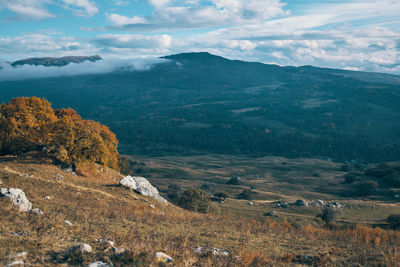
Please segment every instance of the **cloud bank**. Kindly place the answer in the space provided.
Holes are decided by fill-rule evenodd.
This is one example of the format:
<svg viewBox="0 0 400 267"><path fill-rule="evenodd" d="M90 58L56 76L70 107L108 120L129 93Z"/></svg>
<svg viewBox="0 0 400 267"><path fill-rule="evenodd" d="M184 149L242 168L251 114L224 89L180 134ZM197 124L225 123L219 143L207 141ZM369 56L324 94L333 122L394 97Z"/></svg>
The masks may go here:
<svg viewBox="0 0 400 267"><path fill-rule="evenodd" d="M60 67L51 67L27 65L13 67L8 63L4 61L0 62L0 81L10 81L52 77L67 76L108 73L119 70L128 71L145 71L151 69L154 65L168 62L168 59L152 58L145 59L105 59L94 62L87 61L77 64L73 63Z"/></svg>

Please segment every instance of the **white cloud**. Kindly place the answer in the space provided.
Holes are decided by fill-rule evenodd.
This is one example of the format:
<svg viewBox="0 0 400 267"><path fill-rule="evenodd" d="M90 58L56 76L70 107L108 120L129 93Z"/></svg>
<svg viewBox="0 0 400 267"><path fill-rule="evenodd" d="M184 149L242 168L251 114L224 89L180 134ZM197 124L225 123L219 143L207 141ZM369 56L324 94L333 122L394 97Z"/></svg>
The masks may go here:
<svg viewBox="0 0 400 267"><path fill-rule="evenodd" d="M105 34L103 35L97 36L94 40L95 43L108 47L119 48L137 48L152 49L167 48L171 46L172 40L171 36L165 34L161 35L155 35L151 36L130 34Z"/></svg>
<svg viewBox="0 0 400 267"><path fill-rule="evenodd" d="M94 62L86 61L79 64L71 63L65 66L59 67L51 67L39 66L25 65L18 67L13 67L7 63L3 62L0 62L0 81L24 80L26 79L39 78L63 76L71 76L93 74L108 73L120 69L127 71L141 71L148 70L157 64L167 62L167 60L158 58L140 59L134 58L132 59L105 59Z"/></svg>
<svg viewBox="0 0 400 267"><path fill-rule="evenodd" d="M90 17L94 15L99 12L99 11L95 3L91 1L87 0L63 0L63 3L72 9L75 14L79 16L88 16Z"/></svg>
<svg viewBox="0 0 400 267"><path fill-rule="evenodd" d="M235 25L246 24L263 21L277 16L289 14L283 10L284 4L277 0L213 0L203 1L201 5L199 1L185 1L155 0L148 0L149 4L153 6L154 10L152 15L136 22L137 17L130 19L125 16L124 23L122 19L123 16L119 15L119 20L112 21L114 25L119 26L118 29L133 30L162 30L185 29L211 27L218 27L230 25Z"/></svg>
<svg viewBox="0 0 400 267"><path fill-rule="evenodd" d="M135 24L146 23L146 19L145 19L141 17L135 16L131 18L124 16L116 14L107 14L107 18L113 25L117 25L119 26L129 24Z"/></svg>
<svg viewBox="0 0 400 267"><path fill-rule="evenodd" d="M0 11L5 8L11 11L17 15L7 19L16 20L40 20L57 17L46 8L45 4L49 3L49 1L45 0L2 0L0 4Z"/></svg>

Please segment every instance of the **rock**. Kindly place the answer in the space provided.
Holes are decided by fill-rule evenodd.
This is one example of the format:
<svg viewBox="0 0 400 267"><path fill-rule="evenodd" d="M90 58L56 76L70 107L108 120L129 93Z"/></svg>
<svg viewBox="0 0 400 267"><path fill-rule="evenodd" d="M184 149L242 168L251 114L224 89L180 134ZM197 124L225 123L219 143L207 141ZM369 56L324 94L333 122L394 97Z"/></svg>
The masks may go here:
<svg viewBox="0 0 400 267"><path fill-rule="evenodd" d="M300 207L304 207L308 206L308 203L306 201L302 200L296 200L296 202L294 204L295 206Z"/></svg>
<svg viewBox="0 0 400 267"><path fill-rule="evenodd" d="M193 251L197 254L202 255L210 254L210 253L216 256L229 256L230 252L227 250L222 250L218 248L210 248L202 247L198 247Z"/></svg>
<svg viewBox="0 0 400 267"><path fill-rule="evenodd" d="M20 252L16 254L12 255L8 257L10 261L11 260L25 260L27 257L28 253L25 251L21 252Z"/></svg>
<svg viewBox="0 0 400 267"><path fill-rule="evenodd" d="M278 217L277 213L275 211L272 211L264 213L264 216L274 217Z"/></svg>
<svg viewBox="0 0 400 267"><path fill-rule="evenodd" d="M58 174L54 177L54 181L55 180L57 181L62 179L65 177L63 175L59 174Z"/></svg>
<svg viewBox="0 0 400 267"><path fill-rule="evenodd" d="M319 205L323 206L324 205L324 201L320 200L318 200L315 202Z"/></svg>
<svg viewBox="0 0 400 267"><path fill-rule="evenodd" d="M254 205L254 203L252 202L248 202L249 205Z"/></svg>
<svg viewBox="0 0 400 267"><path fill-rule="evenodd" d="M7 258L9 259L7 260L12 261L4 266L15 266L13 267L20 266L25 266L24 260L26 260L28 253L24 251L16 254L12 255Z"/></svg>
<svg viewBox="0 0 400 267"><path fill-rule="evenodd" d="M154 255L157 261L163 262L166 263L173 262L173 258L163 252L156 252Z"/></svg>
<svg viewBox="0 0 400 267"><path fill-rule="evenodd" d="M115 266L111 263L107 263L100 261L96 261L98 262L94 262L86 266L89 267L111 267Z"/></svg>
<svg viewBox="0 0 400 267"><path fill-rule="evenodd" d="M69 220L65 220L65 222L68 226L72 226L73 225Z"/></svg>
<svg viewBox="0 0 400 267"><path fill-rule="evenodd" d="M5 266L10 267L18 267L16 266L24 267L25 265L24 261L22 260L17 260L15 261L14 261L5 265Z"/></svg>
<svg viewBox="0 0 400 267"><path fill-rule="evenodd" d="M151 204L148 206L153 209L155 208L155 205Z"/></svg>
<svg viewBox="0 0 400 267"><path fill-rule="evenodd" d="M343 206L338 202L333 202L331 203L326 205L326 207L331 208L339 208Z"/></svg>
<svg viewBox="0 0 400 267"><path fill-rule="evenodd" d="M4 188L0 188L0 198L4 197L8 197L11 201L14 206L18 207L19 210L23 212L27 212L31 210L32 208L32 203L26 198L25 194L21 189L15 188L8 188L10 189Z"/></svg>
<svg viewBox="0 0 400 267"><path fill-rule="evenodd" d="M220 200L219 203L222 204L225 202L222 200Z"/></svg>
<svg viewBox="0 0 400 267"><path fill-rule="evenodd" d="M38 208L35 208L30 211L30 212L38 215L43 215L43 211Z"/></svg>
<svg viewBox="0 0 400 267"><path fill-rule="evenodd" d="M277 201L272 203L276 206L274 207L283 208L288 208L288 203L280 201Z"/></svg>
<svg viewBox="0 0 400 267"><path fill-rule="evenodd" d="M77 175L76 174L74 171L74 170L73 166L69 165L65 166L60 167L62 171L66 172L73 175Z"/></svg>
<svg viewBox="0 0 400 267"><path fill-rule="evenodd" d="M131 176L126 176L120 180L120 184L137 192L145 196L149 196L152 197L161 202L167 202L167 200L160 196L158 190L153 186L150 183L147 179L143 177Z"/></svg>
<svg viewBox="0 0 400 267"><path fill-rule="evenodd" d="M127 250L124 248L120 248L112 247L112 248L114 255L118 256L119 255L125 252Z"/></svg>
<svg viewBox="0 0 400 267"><path fill-rule="evenodd" d="M49 196L47 196L43 199L47 200L51 200L51 197Z"/></svg>
<svg viewBox="0 0 400 267"><path fill-rule="evenodd" d="M70 252L74 254L78 254L91 253L93 251L91 246L87 244L83 243L80 244L75 246L69 249L69 253Z"/></svg>

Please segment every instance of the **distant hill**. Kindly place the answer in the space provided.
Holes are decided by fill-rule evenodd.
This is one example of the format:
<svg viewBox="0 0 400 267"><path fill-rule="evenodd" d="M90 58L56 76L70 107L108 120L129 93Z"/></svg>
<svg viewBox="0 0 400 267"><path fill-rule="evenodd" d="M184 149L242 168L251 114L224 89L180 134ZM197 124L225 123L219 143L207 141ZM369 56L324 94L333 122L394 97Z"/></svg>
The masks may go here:
<svg viewBox="0 0 400 267"><path fill-rule="evenodd" d="M69 56L57 58L58 57L53 57L33 58L29 58L21 60L16 61L11 64L14 67L24 65L33 65L38 66L40 65L48 67L53 66L58 66L58 67L67 65L71 63L81 63L85 61L89 61L93 62L103 59L98 55L94 55L92 56Z"/></svg>
<svg viewBox="0 0 400 267"><path fill-rule="evenodd" d="M117 71L105 74L0 82L0 101L6 101L15 96L36 96L45 97L57 107L70 106L86 119L93 119L109 126L118 135L121 153L166 155L175 154L212 153L259 155L273 155L293 157L319 157L346 160L387 161L400 159L400 77L394 75L319 68L310 66L288 67L227 59L207 53L185 53L165 57L168 61L145 71Z"/></svg>

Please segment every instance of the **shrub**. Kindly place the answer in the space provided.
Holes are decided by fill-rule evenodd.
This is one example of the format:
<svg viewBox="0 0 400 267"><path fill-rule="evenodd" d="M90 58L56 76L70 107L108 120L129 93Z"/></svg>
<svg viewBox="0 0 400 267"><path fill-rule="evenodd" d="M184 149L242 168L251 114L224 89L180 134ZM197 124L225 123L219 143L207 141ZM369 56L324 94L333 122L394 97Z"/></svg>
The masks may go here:
<svg viewBox="0 0 400 267"><path fill-rule="evenodd" d="M359 180L359 176L355 175L351 173L347 173L349 174L346 174L344 178L345 178L344 181L347 184L353 183L354 182L358 180Z"/></svg>
<svg viewBox="0 0 400 267"><path fill-rule="evenodd" d="M253 200L255 196L256 193L253 191L249 189L243 189L243 190L238 196L239 199Z"/></svg>
<svg viewBox="0 0 400 267"><path fill-rule="evenodd" d="M180 185L176 184L170 184L168 187L167 194L167 198L171 201L173 202L177 202L180 197L181 197L182 193L182 189Z"/></svg>
<svg viewBox="0 0 400 267"><path fill-rule="evenodd" d="M369 181L364 181L357 184L355 188L354 194L360 196L366 196L374 193L377 192L379 186L377 182L371 180Z"/></svg>
<svg viewBox="0 0 400 267"><path fill-rule="evenodd" d="M394 171L395 170L385 167L381 166L383 167L375 168L371 168L366 170L365 173L366 176L377 178L382 178L393 173Z"/></svg>
<svg viewBox="0 0 400 267"><path fill-rule="evenodd" d="M178 205L182 207L183 208L193 211L195 211L204 213L208 213L210 210L210 205L211 203L209 195L203 190L196 188L190 188L183 192L178 201Z"/></svg>
<svg viewBox="0 0 400 267"><path fill-rule="evenodd" d="M399 228L400 226L400 214L393 214L389 216L388 216L386 220L393 228Z"/></svg>
<svg viewBox="0 0 400 267"><path fill-rule="evenodd" d="M69 108L65 109L53 110L50 103L46 100L35 97L21 97L12 99L7 105L0 105L0 140L2 153L12 154L16 155L31 151L46 151L63 163L72 165L75 167L84 167L89 164L98 163L104 166L118 169L118 150L117 152L118 141L113 133L105 126L97 122L82 119L75 111Z"/></svg>
<svg viewBox="0 0 400 267"><path fill-rule="evenodd" d="M333 209L334 208L327 208L323 210L322 214L317 215L317 217L321 218L327 225L331 223L336 220L339 213L338 211Z"/></svg>
<svg viewBox="0 0 400 267"><path fill-rule="evenodd" d="M230 197L230 196L227 192L221 191L222 192L218 192L214 193L214 196L221 199L225 200L225 199Z"/></svg>
<svg viewBox="0 0 400 267"><path fill-rule="evenodd" d="M233 185L238 185L240 184L240 180L241 178L239 176L235 176L233 177L229 180L228 180L226 184Z"/></svg>
<svg viewBox="0 0 400 267"><path fill-rule="evenodd" d="M383 179L384 183L390 186L396 187L400 187L400 174L398 173L393 173L393 174L386 176Z"/></svg>
<svg viewBox="0 0 400 267"><path fill-rule="evenodd" d="M119 155L118 158L118 166L121 174L126 175L133 175L133 163L129 158L122 156Z"/></svg>

